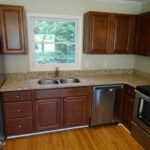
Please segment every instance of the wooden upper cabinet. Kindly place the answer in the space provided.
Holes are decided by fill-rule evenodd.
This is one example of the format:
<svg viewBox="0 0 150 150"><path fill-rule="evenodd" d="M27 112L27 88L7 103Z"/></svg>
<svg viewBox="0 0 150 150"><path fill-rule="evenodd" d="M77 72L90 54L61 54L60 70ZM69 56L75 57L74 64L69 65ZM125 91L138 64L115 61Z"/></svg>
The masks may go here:
<svg viewBox="0 0 150 150"><path fill-rule="evenodd" d="M135 53L139 55L143 55L147 56L150 55L150 13L144 13L146 14L139 15L138 18L137 36L136 41Z"/></svg>
<svg viewBox="0 0 150 150"><path fill-rule="evenodd" d="M112 49L113 53L122 53L120 54L127 53L133 53L134 49L135 37L136 21L136 16L130 15L115 14L114 17L114 22L113 20L114 25L113 32L113 42Z"/></svg>
<svg viewBox="0 0 150 150"><path fill-rule="evenodd" d="M0 5L0 24L1 30L0 34L1 42L1 48L4 54L21 54L25 53L26 46L25 37L25 21L24 12L24 8L20 6L16 6Z"/></svg>
<svg viewBox="0 0 150 150"><path fill-rule="evenodd" d="M111 14L107 13L89 12L85 14L84 21L84 53L91 53L95 54L100 53L102 54L109 53L111 42L111 36L112 18Z"/></svg>
<svg viewBox="0 0 150 150"><path fill-rule="evenodd" d="M89 12L85 14L84 29L84 53L98 54L121 53L121 54L126 53L132 53L134 49L135 37L136 20L136 16L134 15L115 14L109 13L93 12Z"/></svg>

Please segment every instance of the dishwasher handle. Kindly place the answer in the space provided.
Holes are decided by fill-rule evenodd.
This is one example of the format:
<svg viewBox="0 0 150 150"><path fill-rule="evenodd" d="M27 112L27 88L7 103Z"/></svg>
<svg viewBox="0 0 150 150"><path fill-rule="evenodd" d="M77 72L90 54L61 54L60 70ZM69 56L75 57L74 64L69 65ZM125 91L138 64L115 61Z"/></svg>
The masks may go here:
<svg viewBox="0 0 150 150"><path fill-rule="evenodd" d="M118 89L123 88L123 85L119 84L120 85L116 84L118 85L104 85L94 86L93 90L99 90L108 89L109 91L113 91L114 89Z"/></svg>

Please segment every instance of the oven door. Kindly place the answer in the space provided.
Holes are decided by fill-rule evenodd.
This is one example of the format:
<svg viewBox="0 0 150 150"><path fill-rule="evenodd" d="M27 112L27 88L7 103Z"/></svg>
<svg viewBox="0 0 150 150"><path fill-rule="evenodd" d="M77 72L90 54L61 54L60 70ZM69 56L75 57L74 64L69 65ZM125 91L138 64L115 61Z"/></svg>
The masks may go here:
<svg viewBox="0 0 150 150"><path fill-rule="evenodd" d="M134 106L133 117L133 121L143 129L150 134L150 97L146 96L138 91L136 91L136 94Z"/></svg>

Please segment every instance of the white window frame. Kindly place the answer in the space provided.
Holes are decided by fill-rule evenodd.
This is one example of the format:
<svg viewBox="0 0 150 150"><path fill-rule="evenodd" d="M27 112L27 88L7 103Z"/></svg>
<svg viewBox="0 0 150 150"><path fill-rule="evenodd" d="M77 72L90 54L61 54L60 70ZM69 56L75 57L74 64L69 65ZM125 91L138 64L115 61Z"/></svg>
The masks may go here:
<svg viewBox="0 0 150 150"><path fill-rule="evenodd" d="M48 71L55 70L56 67L58 67L62 70L80 70L81 68L81 60L82 38L82 27L83 23L82 18L81 16L77 16L59 15L54 15L44 14L32 13L28 13L27 17L28 23L28 34L29 52L29 63L30 71ZM76 62L74 63L68 63L58 64L60 63L54 64L36 64L34 58L34 40L33 23L33 18L46 19L57 19L75 20L77 22L76 41Z"/></svg>

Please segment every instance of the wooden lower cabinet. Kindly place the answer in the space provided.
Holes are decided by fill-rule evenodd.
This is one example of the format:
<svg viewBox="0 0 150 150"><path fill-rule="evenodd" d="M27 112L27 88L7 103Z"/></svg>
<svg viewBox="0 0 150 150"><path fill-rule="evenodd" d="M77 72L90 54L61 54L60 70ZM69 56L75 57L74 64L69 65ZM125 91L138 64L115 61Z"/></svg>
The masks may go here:
<svg viewBox="0 0 150 150"><path fill-rule="evenodd" d="M26 102L21 102L9 103L5 103L4 106L6 120L7 119L19 118L24 117L32 117L32 102L30 101L24 101Z"/></svg>
<svg viewBox="0 0 150 150"><path fill-rule="evenodd" d="M77 96L75 97L66 97L64 100L64 116L63 123L64 127L68 127L72 126L81 125L88 124L87 111L87 106L88 100L87 102L86 96Z"/></svg>
<svg viewBox="0 0 150 150"><path fill-rule="evenodd" d="M5 130L6 136L10 135L14 135L21 134L30 133L34 131L34 125L33 108L32 91L15 91L11 92L6 92L2 93L2 99L4 114L4 118Z"/></svg>
<svg viewBox="0 0 150 150"><path fill-rule="evenodd" d="M36 101L36 116L37 120L36 118L37 129L40 130L54 129L62 127L61 126L61 99L59 98L52 98L50 99L40 100Z"/></svg>
<svg viewBox="0 0 150 150"><path fill-rule="evenodd" d="M33 131L33 119L31 117L28 117L24 118L20 118L10 119L6 120L6 134L9 135L13 135L20 134L29 133Z"/></svg>
<svg viewBox="0 0 150 150"><path fill-rule="evenodd" d="M2 95L4 115L4 120L5 126L6 136L23 134L41 131L43 131L71 127L79 126L84 125L88 125L90 121L90 107L92 96L92 87L75 87L73 88L48 89L39 90L25 91L2 92Z"/></svg>
<svg viewBox="0 0 150 150"><path fill-rule="evenodd" d="M134 92L135 89L132 87L128 85L125 85L124 88L124 93L123 102L122 117L122 122L128 130L131 130L131 123L133 110L134 102L135 95Z"/></svg>
<svg viewBox="0 0 150 150"><path fill-rule="evenodd" d="M36 99L36 129L39 130L45 130L62 128L69 127L79 126L84 125L88 125L90 121L90 109L92 90L91 92L91 87L77 87L75 88L53 89L51 90L37 90L35 95Z"/></svg>
<svg viewBox="0 0 150 150"><path fill-rule="evenodd" d="M12 93L7 92L2 94L3 99L4 113L5 118L4 118L6 126L6 135L13 135L29 133L63 128L79 126L85 125L89 125L90 121L90 114L92 98L92 87L88 86L89 87L80 87L68 88L52 89L36 90L30 91L10 92ZM124 93L123 102L116 104L116 107L121 108L121 120L124 125L130 130L131 124L133 107L134 99L134 88L128 85L124 85ZM23 95L31 95L26 99ZM14 96L12 101L12 95ZM19 98L17 97L19 93Z"/></svg>

